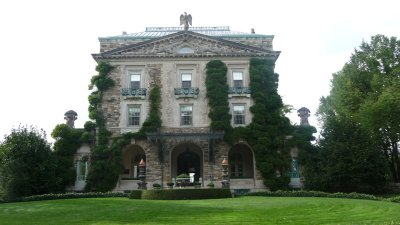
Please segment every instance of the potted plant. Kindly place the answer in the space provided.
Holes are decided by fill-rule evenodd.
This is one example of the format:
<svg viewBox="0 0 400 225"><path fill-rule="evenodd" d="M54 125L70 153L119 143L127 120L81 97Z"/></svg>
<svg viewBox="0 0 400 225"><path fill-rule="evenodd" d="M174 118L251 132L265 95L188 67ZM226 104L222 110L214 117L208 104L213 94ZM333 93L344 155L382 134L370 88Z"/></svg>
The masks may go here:
<svg viewBox="0 0 400 225"><path fill-rule="evenodd" d="M196 188L200 188L201 187L201 183L199 182L194 182L194 187Z"/></svg>
<svg viewBox="0 0 400 225"><path fill-rule="evenodd" d="M154 183L153 186L154 189L161 189L161 185L158 183Z"/></svg>
<svg viewBox="0 0 400 225"><path fill-rule="evenodd" d="M212 183L208 183L207 186L209 188L214 188L214 183L210 182Z"/></svg>
<svg viewBox="0 0 400 225"><path fill-rule="evenodd" d="M169 189L173 189L174 183L172 182L167 182L167 185Z"/></svg>

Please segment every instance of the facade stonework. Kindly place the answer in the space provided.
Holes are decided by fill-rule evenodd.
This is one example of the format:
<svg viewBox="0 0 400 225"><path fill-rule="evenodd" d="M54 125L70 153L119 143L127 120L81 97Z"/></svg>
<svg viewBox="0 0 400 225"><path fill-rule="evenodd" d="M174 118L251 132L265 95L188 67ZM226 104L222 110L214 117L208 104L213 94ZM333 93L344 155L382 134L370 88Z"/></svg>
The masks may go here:
<svg viewBox="0 0 400 225"><path fill-rule="evenodd" d="M107 127L115 138L125 132L137 132L149 114L150 106L149 93L156 84L160 88L161 94L160 114L162 122L161 128L156 132L146 134L148 139L142 140L132 139L130 144L122 149L124 170L114 190L119 191L137 189L139 176L138 168L140 160L145 161L147 187L152 189L152 184L158 183L164 186L169 182L177 182L178 175L185 173L191 176L188 185L198 182L204 187L211 182L217 187L221 187L223 172L221 163L224 159L228 160L228 170L230 178L231 188L246 189L266 188L263 183L263 178L257 169L254 152L244 141L230 145L223 140L223 134L210 129L209 108L206 89L206 64L212 60L221 60L227 67L227 82L230 90L228 98L233 127L250 125L252 118L250 108L254 103L249 90L249 63L251 57L261 57L276 60L281 52L273 51L272 42L274 36L230 31L228 27L190 27L188 31L178 28L147 28L145 32L100 38L100 53L92 55L96 61L108 61L114 68L109 75L116 83L111 89L104 92L101 107Z"/></svg>

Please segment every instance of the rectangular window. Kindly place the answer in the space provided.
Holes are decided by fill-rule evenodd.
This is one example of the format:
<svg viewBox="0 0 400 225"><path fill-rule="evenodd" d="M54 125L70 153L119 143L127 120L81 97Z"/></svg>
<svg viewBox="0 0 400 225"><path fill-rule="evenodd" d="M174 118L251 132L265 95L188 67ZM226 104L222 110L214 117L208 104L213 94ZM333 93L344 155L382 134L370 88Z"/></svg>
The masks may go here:
<svg viewBox="0 0 400 225"><path fill-rule="evenodd" d="M87 161L79 160L77 161L76 162L76 167L77 179L78 181L82 181L86 180L87 172Z"/></svg>
<svg viewBox="0 0 400 225"><path fill-rule="evenodd" d="M232 72L233 82L233 87L243 87L243 72L239 71L234 71Z"/></svg>
<svg viewBox="0 0 400 225"><path fill-rule="evenodd" d="M193 106L191 105L181 105L180 108L181 125L192 125L192 116Z"/></svg>
<svg viewBox="0 0 400 225"><path fill-rule="evenodd" d="M139 126L140 124L140 114L141 108L140 110L140 105L131 105L129 106L128 107L128 126Z"/></svg>
<svg viewBox="0 0 400 225"><path fill-rule="evenodd" d="M237 104L233 105L233 122L236 126L237 125L245 124L245 105L243 104Z"/></svg>
<svg viewBox="0 0 400 225"><path fill-rule="evenodd" d="M191 85L192 79L192 74L190 73L181 73L182 88L191 88L192 84Z"/></svg>
<svg viewBox="0 0 400 225"><path fill-rule="evenodd" d="M139 73L131 73L130 76L130 88L134 89L138 89L140 88L141 74Z"/></svg>

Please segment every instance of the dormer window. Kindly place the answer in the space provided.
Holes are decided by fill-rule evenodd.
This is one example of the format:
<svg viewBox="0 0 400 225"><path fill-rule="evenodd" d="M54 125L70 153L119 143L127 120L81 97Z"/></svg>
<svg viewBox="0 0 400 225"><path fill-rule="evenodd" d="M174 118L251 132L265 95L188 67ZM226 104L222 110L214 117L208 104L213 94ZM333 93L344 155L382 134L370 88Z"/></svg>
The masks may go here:
<svg viewBox="0 0 400 225"><path fill-rule="evenodd" d="M179 48L177 52L179 54L193 54L194 52L195 51L191 48L187 46L185 46L180 48Z"/></svg>

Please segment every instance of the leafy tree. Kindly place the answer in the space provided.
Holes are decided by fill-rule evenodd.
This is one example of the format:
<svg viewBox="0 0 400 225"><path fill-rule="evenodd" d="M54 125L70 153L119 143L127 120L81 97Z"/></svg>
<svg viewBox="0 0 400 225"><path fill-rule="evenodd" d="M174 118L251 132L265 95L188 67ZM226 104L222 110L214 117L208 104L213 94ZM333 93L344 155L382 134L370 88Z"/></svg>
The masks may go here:
<svg viewBox="0 0 400 225"><path fill-rule="evenodd" d="M349 62L345 64L342 70L333 75L330 95L322 98L318 112L320 118L323 123L323 137L320 155L323 159L333 154L337 160L341 159L343 163L338 164L336 168L338 173L350 175L358 179L359 184L364 183L366 178L354 172L369 174L361 171L368 171L372 168L379 168L376 174L370 173L368 179L378 179L374 181L381 184L385 177L384 168L389 167L392 180L396 182L400 182L400 165L398 144L400 140L400 121L399 117L400 109L400 96L399 92L400 82L400 42L394 37L389 38L382 35L372 36L370 43L364 42L352 55ZM370 159L364 164L359 163L354 164L352 169L343 165L363 158ZM325 171L328 179L332 179L339 176L332 171ZM381 156L385 156L385 165L381 165ZM354 182L347 185L356 186Z"/></svg>
<svg viewBox="0 0 400 225"><path fill-rule="evenodd" d="M54 129L51 135L56 141L54 144L54 155L57 161L56 175L61 180L58 184L58 189L60 192L64 191L67 186L72 185L76 178L76 175L74 166L73 157L76 152L82 143L81 139L82 131L72 128L65 124L58 124Z"/></svg>
<svg viewBox="0 0 400 225"><path fill-rule="evenodd" d="M5 193L5 197L9 199L14 199L18 197L41 194L49 193L54 191L59 181L55 175L56 161L52 154L51 148L49 142L47 144L45 132L32 127L28 128L20 125L17 129L13 129L11 134L5 136L4 142L0 144L0 163L1 183Z"/></svg>

